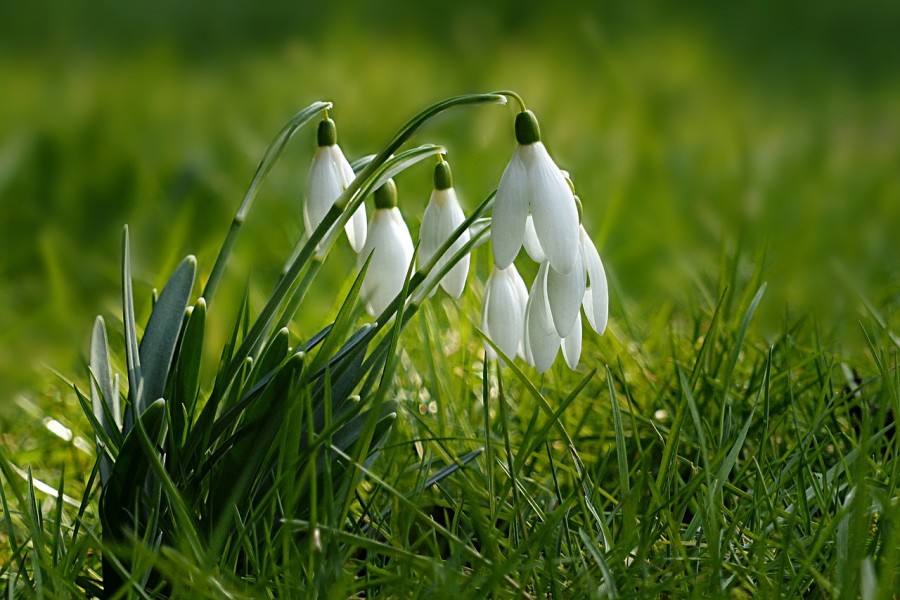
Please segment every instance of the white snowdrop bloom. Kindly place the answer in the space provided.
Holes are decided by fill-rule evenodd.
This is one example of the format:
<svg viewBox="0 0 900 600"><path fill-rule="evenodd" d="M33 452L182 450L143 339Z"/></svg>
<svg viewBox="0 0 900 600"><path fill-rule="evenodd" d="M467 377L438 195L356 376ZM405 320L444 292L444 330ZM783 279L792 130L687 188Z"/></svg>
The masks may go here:
<svg viewBox="0 0 900 600"><path fill-rule="evenodd" d="M605 330L608 318L608 292L605 271L596 248L583 226L579 226L579 255L576 261L576 267L569 274L561 274L551 267L548 272L547 286L551 317L557 332L563 339L571 334L578 318L579 309L583 309L592 328L598 333L602 335ZM576 199L580 209L580 202Z"/></svg>
<svg viewBox="0 0 900 600"><path fill-rule="evenodd" d="M510 358L519 353L523 347L523 336L526 306L528 298L528 290L523 280L513 264L504 269L494 267L485 286L482 317L482 329L493 342ZM497 355L489 344L485 343L486 359L496 359Z"/></svg>
<svg viewBox="0 0 900 600"><path fill-rule="evenodd" d="M602 336L608 321L608 290L604 267L595 246L583 226L579 226L579 253L576 266L570 274L560 274L545 262L541 264L538 275L532 287L531 296L541 293L546 300L546 310L529 309L526 320L525 358L533 366L537 366L528 330L529 318L533 312L541 318L534 318L534 323L540 327L534 330L533 336L543 336L548 342L554 339L551 333L561 338L562 353L569 367L574 370L579 363L582 345L583 332L579 311L583 310L592 329ZM533 258L543 252L538 241L534 240L535 248L528 252ZM580 215L581 205L576 195L576 202ZM529 307L534 303L530 300Z"/></svg>
<svg viewBox="0 0 900 600"><path fill-rule="evenodd" d="M304 211L304 222L307 235L311 236L333 205L335 201L353 180L355 176L349 163L336 142L336 128L333 120L326 118L319 123L318 134L318 146L313 158L306 184ZM345 226L345 231L353 251L359 252L366 242L366 214L364 205L360 205ZM322 239L328 239L329 233Z"/></svg>
<svg viewBox="0 0 900 600"><path fill-rule="evenodd" d="M581 253L587 280L587 286L583 297L582 306L585 314L592 329L599 334L603 334L607 326L609 302L608 287L605 271L598 252L592 241L582 225L579 233Z"/></svg>
<svg viewBox="0 0 900 600"><path fill-rule="evenodd" d="M526 308L525 323L526 347L525 353L539 373L545 373L553 363L560 348L561 340L554 327L551 318L547 291L549 263L545 262L541 264L537 275L532 285Z"/></svg>
<svg viewBox="0 0 900 600"><path fill-rule="evenodd" d="M518 145L499 182L492 215L492 244L495 264L502 269L510 265L516 257L524 242L527 217L531 213L537 239L552 267L560 273L568 273L574 268L578 251L578 216L573 194L562 173L547 152L541 141L538 122L531 111L523 111L516 116L515 129Z"/></svg>
<svg viewBox="0 0 900 600"><path fill-rule="evenodd" d="M463 223L465 217L452 184L452 177L449 164L442 160L434 169L434 188L422 218L420 230L420 245L419 249L420 265L427 264L458 227ZM467 253L454 265L440 281L440 286L452 297L459 298L464 289L469 268L470 258ZM447 263L470 239L470 232L466 230L455 239L447 250L438 260L431 273L436 275Z"/></svg>
<svg viewBox="0 0 900 600"><path fill-rule="evenodd" d="M361 286L360 294L366 305L366 309L371 316L378 316L403 289L414 251L410 233L396 204L397 198L396 184L390 179L373 193L375 204L375 210L369 225L367 239L358 257L360 269L370 255L372 256L365 278Z"/></svg>

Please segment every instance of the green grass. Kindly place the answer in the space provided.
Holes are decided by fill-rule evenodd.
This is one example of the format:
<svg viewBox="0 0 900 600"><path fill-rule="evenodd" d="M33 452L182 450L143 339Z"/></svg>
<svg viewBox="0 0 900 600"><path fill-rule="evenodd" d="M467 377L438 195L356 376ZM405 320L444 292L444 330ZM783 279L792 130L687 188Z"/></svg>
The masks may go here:
<svg viewBox="0 0 900 600"><path fill-rule="evenodd" d="M415 38L383 39L351 29L311 46L300 42L238 55L228 67L184 62L162 49L82 63L54 78L48 58L0 59L0 113L0 205L8 216L0 226L0 322L1 584L12 596L53 598L82 595L100 585L103 538L93 433L74 393L48 367L88 389L90 323L98 312L107 320L114 366L125 377L119 282L120 226L132 225L137 323L146 323L152 296L187 253L197 254L199 283L205 282L232 215L271 136L295 110L320 96L334 101L342 145L352 158L380 149L407 116L442 95L510 87L521 92L540 118L549 147L576 179L589 229L611 276L611 327L602 339L586 333L582 367L572 374L560 361L543 377L521 364L484 366L478 331L482 286L491 265L486 247L476 251L469 289L458 303L439 293L419 310L397 342L396 367L383 393L396 403L396 423L351 495L331 477L285 479L262 505L270 510L315 485L314 504L283 524L259 515L255 527L237 523L225 548L181 538L128 546L128 569L146 566L176 594L194 597L558 597L892 597L900 583L900 492L894 416L900 409L897 231L900 225L896 107L900 90L886 63L858 70L814 45L783 60L769 47L765 65L727 49L719 30L688 14L671 25L657 19L625 30L587 25L543 48L515 36L460 57ZM302 225L298 201L313 139L305 129L290 145L262 189L206 327L210 347L226 343L249 272L249 315L260 313ZM442 118L414 141L445 143L468 212L494 188L512 147L507 109L485 108ZM351 251L339 245L308 292L306 309L290 323L289 346L296 346L335 318L354 281ZM428 167L399 176L400 204L414 232L428 193ZM202 394L212 393L219 354L207 352L201 367ZM357 57L377 39L380 50L360 69ZM335 465L354 461L332 451Z"/></svg>

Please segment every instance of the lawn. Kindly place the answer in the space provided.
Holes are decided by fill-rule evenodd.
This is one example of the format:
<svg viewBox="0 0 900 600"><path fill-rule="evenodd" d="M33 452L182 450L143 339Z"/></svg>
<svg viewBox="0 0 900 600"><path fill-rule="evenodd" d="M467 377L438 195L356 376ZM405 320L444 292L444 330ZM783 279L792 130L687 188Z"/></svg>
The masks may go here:
<svg viewBox="0 0 900 600"><path fill-rule="evenodd" d="M119 597L781 597L892 598L900 587L900 467L894 417L900 410L900 247L900 112L899 49L890 41L899 10L888 2L791 8L772 1L729 10L714 3L647 3L601 8L461 4L442 17L415 5L304 9L264 3L253 14L230 0L214 18L188 4L127 14L105 1L91 20L59 0L46 16L16 6L0 28L0 398L0 585L9 597L109 596L124 582ZM207 314L198 302L230 225L269 143L294 113L319 100L328 101L349 161L380 152L409 118L443 97L515 89L540 119L543 141L561 168L568 170L584 207L583 223L604 262L610 295L609 326L601 337L585 326L580 365L571 371L560 357L543 375L523 361L486 360L481 310L493 261L490 242L473 249L466 290L458 300L440 291L365 334L356 255L342 235L322 264L310 259L287 294L303 301L251 338L304 231L303 196L321 110L290 139L260 188ZM92 323L102 315L122 401L135 399L128 366L131 322L122 311L122 226L129 227L136 337L148 336L150 312L173 296L158 295L186 255L196 255L196 279L176 313L194 307L178 342L179 370L158 385L166 406L151 404L128 441L108 439L127 485L102 485L91 405ZM427 144L442 145L467 216L496 189L515 144L513 104L454 107L423 126L397 153ZM396 176L401 210L416 242L431 187L435 153L425 148L426 159ZM522 251L515 262L529 287L539 269ZM237 418L218 427L222 442L203 425L203 415ZM199 339L204 351L188 362L189 339ZM200 336L186 333L202 310Z"/></svg>

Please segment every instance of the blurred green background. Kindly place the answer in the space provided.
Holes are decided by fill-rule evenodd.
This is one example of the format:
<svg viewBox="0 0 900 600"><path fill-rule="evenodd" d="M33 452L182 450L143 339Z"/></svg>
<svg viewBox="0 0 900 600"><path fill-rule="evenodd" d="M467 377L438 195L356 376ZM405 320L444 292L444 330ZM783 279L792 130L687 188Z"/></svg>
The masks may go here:
<svg viewBox="0 0 900 600"><path fill-rule="evenodd" d="M140 314L146 315L148 296L186 253L197 253L204 278L236 207L270 138L295 111L316 99L333 99L342 147L351 158L377 151L407 118L430 102L457 93L511 89L520 92L541 120L546 143L562 167L571 171L586 206L586 221L614 282L612 317L649 336L650 318L665 311L676 328L680 310L716 302L705 290L744 286L754 263L763 263L770 283L761 327L786 311L813 308L824 322L835 352L858 342L859 292L889 323L897 326L900 135L900 2L592 2L315 3L223 0L213 3L162 0L155 2L40 0L0 3L0 408L0 429L11 427L16 399L51 395L59 386L47 366L81 379L91 319L100 312L117 332L121 226L131 224ZM298 135L264 187L233 260L232 288L249 275L258 288L270 286L303 226L299 200L313 145L313 129ZM511 110L489 107L448 115L420 135L417 141L446 143L464 202L470 209L495 186L513 147ZM429 168L420 168L400 177L401 206L414 230L429 192ZM353 257L343 242L327 271L333 288L319 286L322 309L302 317L318 325L350 272Z"/></svg>

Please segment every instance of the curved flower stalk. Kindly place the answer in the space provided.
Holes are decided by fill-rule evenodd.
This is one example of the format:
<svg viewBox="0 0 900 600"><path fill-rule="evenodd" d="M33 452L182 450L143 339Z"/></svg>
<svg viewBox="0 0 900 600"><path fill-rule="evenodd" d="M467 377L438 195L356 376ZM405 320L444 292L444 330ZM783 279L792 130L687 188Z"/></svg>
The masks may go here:
<svg viewBox="0 0 900 600"><path fill-rule="evenodd" d="M523 280L513 264L504 269L495 266L485 286L482 320L482 329L507 357L512 357L518 354L526 356L524 349L524 327L526 307L528 300L528 290ZM491 359L497 358L496 354L489 344L485 343L486 358Z"/></svg>
<svg viewBox="0 0 900 600"><path fill-rule="evenodd" d="M307 236L311 236L327 214L336 200L352 182L355 176L352 168L337 143L336 127L332 119L325 117L319 124L317 135L318 146L313 158L307 181L303 214ZM365 206L361 204L344 227L347 236L351 246L355 252L359 252L366 242L366 217ZM318 255L324 254L324 249L320 247Z"/></svg>
<svg viewBox="0 0 900 600"><path fill-rule="evenodd" d="M421 223L419 252L422 264L427 264L460 225L466 220L452 184L452 174L448 163L442 159L435 168L433 177L434 188L424 212ZM440 280L439 285L452 297L459 298L463 292L469 269L470 258L467 253ZM449 248L440 256L432 272L437 274L451 257L469 241L471 234L465 229L451 244Z"/></svg>
<svg viewBox="0 0 900 600"><path fill-rule="evenodd" d="M527 218L531 213L536 237L552 267L560 273L569 273L576 265L577 256L578 216L573 194L562 173L547 152L541 140L538 121L531 111L524 110L516 116L515 131L518 145L499 182L492 220L492 242L495 264L502 269L507 267L514 261L525 240Z"/></svg>
<svg viewBox="0 0 900 600"><path fill-rule="evenodd" d="M403 288L413 255L414 249L410 233L397 206L397 188L392 178L374 192L375 209L370 223L366 242L359 255L360 268L371 257L368 270L360 290L360 294L366 304L366 310L373 317L381 313Z"/></svg>

